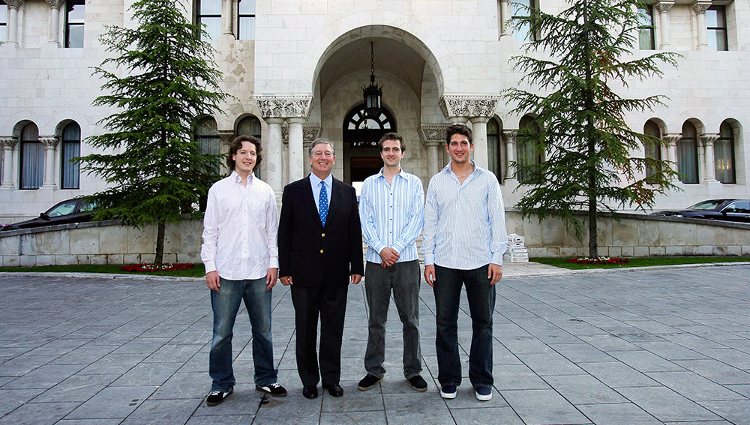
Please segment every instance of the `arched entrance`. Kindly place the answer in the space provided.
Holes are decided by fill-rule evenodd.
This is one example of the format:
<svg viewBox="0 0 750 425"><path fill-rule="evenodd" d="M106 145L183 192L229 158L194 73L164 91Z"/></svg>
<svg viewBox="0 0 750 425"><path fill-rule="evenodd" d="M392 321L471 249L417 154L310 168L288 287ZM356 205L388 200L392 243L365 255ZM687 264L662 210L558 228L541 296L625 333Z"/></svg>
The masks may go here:
<svg viewBox="0 0 750 425"><path fill-rule="evenodd" d="M363 102L353 108L346 114L343 124L344 168L344 179L358 188L367 177L377 173L383 165L376 145L384 133L397 131L395 120L390 112L384 108L375 116L365 114Z"/></svg>

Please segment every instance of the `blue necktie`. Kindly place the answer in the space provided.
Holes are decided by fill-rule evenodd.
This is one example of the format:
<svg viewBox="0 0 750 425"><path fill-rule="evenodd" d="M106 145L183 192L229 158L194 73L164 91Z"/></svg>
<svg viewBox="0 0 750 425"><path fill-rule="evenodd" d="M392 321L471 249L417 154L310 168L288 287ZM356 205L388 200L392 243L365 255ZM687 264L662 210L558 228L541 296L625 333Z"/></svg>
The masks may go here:
<svg viewBox="0 0 750 425"><path fill-rule="evenodd" d="M328 212L328 199L327 190L325 182L321 182L321 187L319 195L319 214L322 224L325 225Z"/></svg>

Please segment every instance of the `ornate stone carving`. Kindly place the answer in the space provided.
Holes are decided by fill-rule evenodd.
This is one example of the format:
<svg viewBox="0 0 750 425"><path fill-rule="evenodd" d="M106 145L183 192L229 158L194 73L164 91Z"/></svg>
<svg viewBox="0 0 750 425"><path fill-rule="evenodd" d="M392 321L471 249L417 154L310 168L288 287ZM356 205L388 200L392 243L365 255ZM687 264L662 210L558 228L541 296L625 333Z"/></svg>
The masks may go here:
<svg viewBox="0 0 750 425"><path fill-rule="evenodd" d="M49 4L50 8L55 8L59 9L65 2L65 0L47 0L45 1Z"/></svg>
<svg viewBox="0 0 750 425"><path fill-rule="evenodd" d="M704 14L706 11L711 5L711 1L699 1L701 0L697 1L691 5L692 9L694 10L696 14Z"/></svg>
<svg viewBox="0 0 750 425"><path fill-rule="evenodd" d="M457 117L493 117L497 104L500 99L500 96L482 96L478 97L472 96L458 96L451 95L440 98L440 107L446 118Z"/></svg>
<svg viewBox="0 0 750 425"><path fill-rule="evenodd" d="M660 12L665 13L669 11L674 5L674 1L659 1L654 4L654 5Z"/></svg>
<svg viewBox="0 0 750 425"><path fill-rule="evenodd" d="M502 134L506 143L511 145L516 143L516 139L518 132L517 130L503 130Z"/></svg>
<svg viewBox="0 0 750 425"><path fill-rule="evenodd" d="M711 133L704 133L699 135L699 137L700 141L704 143L704 145L709 146L713 144L720 136L719 134Z"/></svg>
<svg viewBox="0 0 750 425"><path fill-rule="evenodd" d="M5 2L9 8L14 9L18 9L24 4L25 0L5 0Z"/></svg>
<svg viewBox="0 0 750 425"><path fill-rule="evenodd" d="M308 124L303 126L303 141L313 141L318 138L321 130L321 124Z"/></svg>
<svg viewBox="0 0 750 425"><path fill-rule="evenodd" d="M13 150L15 146L18 142L18 139L14 137L0 137L0 145L6 149L9 150Z"/></svg>
<svg viewBox="0 0 750 425"><path fill-rule="evenodd" d="M424 144L427 145L431 143L439 143L445 141L445 132L449 124L437 123L432 123L430 124L425 124L421 125L420 132L420 136Z"/></svg>
<svg viewBox="0 0 750 425"><path fill-rule="evenodd" d="M668 145L675 145L678 140L682 138L682 134L680 133L671 133L663 136L662 139L667 142Z"/></svg>
<svg viewBox="0 0 750 425"><path fill-rule="evenodd" d="M256 100L262 113L263 119L272 118L287 118L298 117L306 119L309 113L312 99L312 96L257 96Z"/></svg>
<svg viewBox="0 0 750 425"><path fill-rule="evenodd" d="M59 142L59 138L56 136L41 136L43 137L39 137L40 142L46 146L46 149L55 149Z"/></svg>

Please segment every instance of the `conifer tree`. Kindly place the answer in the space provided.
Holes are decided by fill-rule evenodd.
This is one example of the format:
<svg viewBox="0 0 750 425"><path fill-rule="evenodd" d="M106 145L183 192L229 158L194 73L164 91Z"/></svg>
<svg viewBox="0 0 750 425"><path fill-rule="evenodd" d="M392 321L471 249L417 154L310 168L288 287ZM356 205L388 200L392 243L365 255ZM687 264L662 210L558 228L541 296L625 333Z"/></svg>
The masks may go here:
<svg viewBox="0 0 750 425"><path fill-rule="evenodd" d="M213 113L228 96L218 87L222 76L213 59L213 47L201 39L202 29L187 20L185 10L171 0L140 0L131 5L136 28L108 27L101 40L109 55L92 73L103 80L102 91L106 93L96 98L92 105L114 108L115 112L98 122L108 132L90 137L86 141L100 152L79 158L84 170L102 177L108 185L107 189L93 195L99 206L95 219L120 218L124 224L138 227L156 223L157 231L155 264L162 264L166 223L179 221L184 213L196 213L199 198L205 195L220 166L220 160L217 155L203 154L193 138L193 130L197 116Z"/></svg>
<svg viewBox="0 0 750 425"><path fill-rule="evenodd" d="M671 183L674 172L667 162L644 157L644 144L655 143L661 147L663 141L630 128L625 120L626 113L648 111L663 103L663 96L653 95L643 98L625 98L618 91L625 92L632 81L639 82L652 77L662 77L658 64L676 65L677 55L668 51L644 55L632 52L638 45L638 2L634 0L567 0L569 7L554 15L533 8L526 17L514 19L513 26L517 29L529 28L534 37L524 44L525 55L512 57L516 69L524 74L521 81L534 89L511 88L503 92L505 98L517 105L513 112L522 115L528 113L535 117L536 126L520 129L517 136L519 143L531 143L537 150L546 154L546 160L539 164L516 163L519 174L538 176L530 190L523 196L518 205L524 217L536 215L540 221L547 217L561 218L581 238L587 221L589 257L598 257L597 216L599 212L613 213L617 208L634 207L642 210L653 205L656 194L675 187ZM581 219L579 211L586 211L585 219Z"/></svg>

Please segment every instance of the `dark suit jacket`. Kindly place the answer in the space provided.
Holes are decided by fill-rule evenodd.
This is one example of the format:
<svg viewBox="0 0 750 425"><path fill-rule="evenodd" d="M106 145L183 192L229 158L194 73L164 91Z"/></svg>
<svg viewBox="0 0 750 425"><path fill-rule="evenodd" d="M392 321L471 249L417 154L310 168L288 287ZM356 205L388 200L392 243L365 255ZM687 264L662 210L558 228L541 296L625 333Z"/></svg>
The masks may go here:
<svg viewBox="0 0 750 425"><path fill-rule="evenodd" d="M312 287L320 285L348 285L350 274L364 275L362 244L362 237L355 188L333 177L331 199L325 227L322 225L315 202L309 176L302 179L289 184L284 188L278 235L279 255L279 276L292 276L294 287Z"/></svg>

